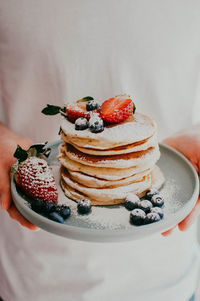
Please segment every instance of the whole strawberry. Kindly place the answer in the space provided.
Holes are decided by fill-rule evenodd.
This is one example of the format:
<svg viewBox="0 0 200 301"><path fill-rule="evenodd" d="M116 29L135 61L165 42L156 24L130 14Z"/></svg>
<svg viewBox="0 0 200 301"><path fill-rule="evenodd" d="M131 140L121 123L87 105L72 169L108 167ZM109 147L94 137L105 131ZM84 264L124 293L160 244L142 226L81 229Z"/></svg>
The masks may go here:
<svg viewBox="0 0 200 301"><path fill-rule="evenodd" d="M58 192L56 186L55 179L50 168L45 160L49 153L49 149L45 149L45 145L34 145L30 147L27 151L23 150L19 145L17 148L14 155L18 160L14 167L14 176L17 184L25 194L34 199L46 201L51 201L56 202L58 198Z"/></svg>

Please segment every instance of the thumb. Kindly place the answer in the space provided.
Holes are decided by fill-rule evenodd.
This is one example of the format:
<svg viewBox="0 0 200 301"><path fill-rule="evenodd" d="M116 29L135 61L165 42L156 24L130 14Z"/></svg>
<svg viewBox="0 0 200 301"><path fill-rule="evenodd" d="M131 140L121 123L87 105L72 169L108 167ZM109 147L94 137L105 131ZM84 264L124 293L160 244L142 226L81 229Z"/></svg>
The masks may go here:
<svg viewBox="0 0 200 301"><path fill-rule="evenodd" d="M17 221L23 226L29 229L35 231L40 229L35 225L30 222L23 216L21 214L17 209L13 203L9 209L8 208L8 213L12 219L16 220Z"/></svg>
<svg viewBox="0 0 200 301"><path fill-rule="evenodd" d="M12 201L10 189L10 174L9 170L5 171L4 169L4 172L1 172L0 179L0 204L2 208L3 209L7 211L10 206Z"/></svg>
<svg viewBox="0 0 200 301"><path fill-rule="evenodd" d="M8 191L3 191L1 194L0 199L0 203L3 210L8 210L10 208L12 201L10 190L6 190Z"/></svg>
<svg viewBox="0 0 200 301"><path fill-rule="evenodd" d="M180 222L178 226L181 231L184 231L188 229L193 223L199 215L200 213L200 197L197 201L197 202L195 206L190 213L184 220Z"/></svg>

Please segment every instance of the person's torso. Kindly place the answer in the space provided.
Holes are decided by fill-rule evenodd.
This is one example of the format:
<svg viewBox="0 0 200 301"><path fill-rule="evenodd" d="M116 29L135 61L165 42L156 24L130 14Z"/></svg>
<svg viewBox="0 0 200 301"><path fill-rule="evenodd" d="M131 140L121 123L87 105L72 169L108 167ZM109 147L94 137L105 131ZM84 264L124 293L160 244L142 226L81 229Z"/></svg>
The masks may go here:
<svg viewBox="0 0 200 301"><path fill-rule="evenodd" d="M199 7L198 2L190 3L181 1L162 3L158 1L100 1L59 1L61 2L43 0L39 2L21 0L17 7L12 0L1 3L1 17L0 21L1 35L0 45L1 85L3 100L7 105L8 124L15 130L38 140L47 139L55 139L59 125L59 120L46 118L40 114L42 108L48 103L62 104L67 102L71 102L89 94L99 100L123 93L128 93L134 98L138 111L150 114L158 123L160 136L167 135L190 124L193 103L199 96L199 49L200 43L197 30L199 24L198 11ZM35 120L37 118L37 127L33 127ZM22 119L19 112L25 112Z"/></svg>
<svg viewBox="0 0 200 301"><path fill-rule="evenodd" d="M5 104L8 125L14 130L37 141L57 140L60 121L59 117L50 117L42 116L41 111L46 104L61 104L73 101L87 95L91 95L99 101L121 93L127 93L133 96L138 111L150 114L157 122L160 136L165 136L190 124L192 120L192 106L198 96L198 82L199 70L198 57L200 42L194 32L200 24L197 11L198 5L180 1L163 3L158 1L72 1L22 0L16 5L15 1L10 0L0 3L1 12L0 25L1 34L0 41L0 72L2 100ZM160 299L164 291L180 282L186 271L195 259L195 230L183 234L177 233L166 239L158 235L144 240L120 244L92 244L65 240L42 231L33 234L17 225L1 212L1 227L5 227L5 234L1 238L1 269L4 282L2 287L10 288L7 301L12 296L21 301L27 298L32 301L30 294L38 285L38 294L42 301L53 300L64 301L64 295L69 300L122 300L131 300L137 295L137 301L144 300L140 295L156 298L154 294ZM12 288L9 281L12 274Z"/></svg>

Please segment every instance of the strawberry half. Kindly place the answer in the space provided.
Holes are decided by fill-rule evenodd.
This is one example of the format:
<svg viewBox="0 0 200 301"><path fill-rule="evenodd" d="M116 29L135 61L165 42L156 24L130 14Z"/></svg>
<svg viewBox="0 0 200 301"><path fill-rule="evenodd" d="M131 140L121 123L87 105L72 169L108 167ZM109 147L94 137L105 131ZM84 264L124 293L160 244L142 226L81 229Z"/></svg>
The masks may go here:
<svg viewBox="0 0 200 301"><path fill-rule="evenodd" d="M36 144L25 151L19 145L14 155L19 161L15 164L14 170L15 168L14 176L17 184L22 190L25 194L35 199L46 201L51 201L56 202L58 198L58 192L56 186L55 179L50 168L47 163L45 159L45 152L48 150L37 146ZM45 151L38 154L38 149Z"/></svg>
<svg viewBox="0 0 200 301"><path fill-rule="evenodd" d="M79 117L83 117L88 119L90 118L90 114L86 109L86 103L80 103L82 102L78 103L68 104L66 107L66 111L68 120L72 121L70 122L75 122Z"/></svg>
<svg viewBox="0 0 200 301"><path fill-rule="evenodd" d="M129 117L133 112L134 105L132 99L130 99L128 95L121 95L114 97L107 100L102 104L100 112L100 116L105 122L110 123L118 123L123 121Z"/></svg>
<svg viewBox="0 0 200 301"><path fill-rule="evenodd" d="M94 99L90 96L86 96L76 101L75 103L69 104L63 107L47 104L47 105L42 111L43 114L48 115L55 115L60 114L68 119L72 122L75 122L79 117L83 117L88 119L90 118L90 114L86 109L86 103Z"/></svg>

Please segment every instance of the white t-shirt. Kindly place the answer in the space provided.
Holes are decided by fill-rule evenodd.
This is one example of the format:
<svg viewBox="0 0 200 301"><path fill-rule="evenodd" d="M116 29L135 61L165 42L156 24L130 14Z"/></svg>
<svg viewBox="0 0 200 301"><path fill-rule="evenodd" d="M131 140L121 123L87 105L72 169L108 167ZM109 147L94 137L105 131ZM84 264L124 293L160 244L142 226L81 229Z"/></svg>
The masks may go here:
<svg viewBox="0 0 200 301"><path fill-rule="evenodd" d="M98 1L82 0L28 0L8 0L0 2L0 77L2 101L4 105L8 127L38 142L57 140L60 120L58 116L50 118L41 115L41 110L47 103L60 105L90 95L99 100L123 93L132 94L138 111L148 114L157 121L160 137L167 136L189 125L200 116L196 114L199 104L200 87L199 82L199 57L200 41L198 31L200 24L199 12L200 6L199 1L184 1L104 0ZM7 213L0 210L0 296L7 301L75 301L122 300L151 301L187 301L194 291L199 260L195 226L183 233L176 231L168 238L164 238L160 235L155 235L143 240L124 243L89 243L70 240L59 237L41 230L35 233L24 228L8 217Z"/></svg>

